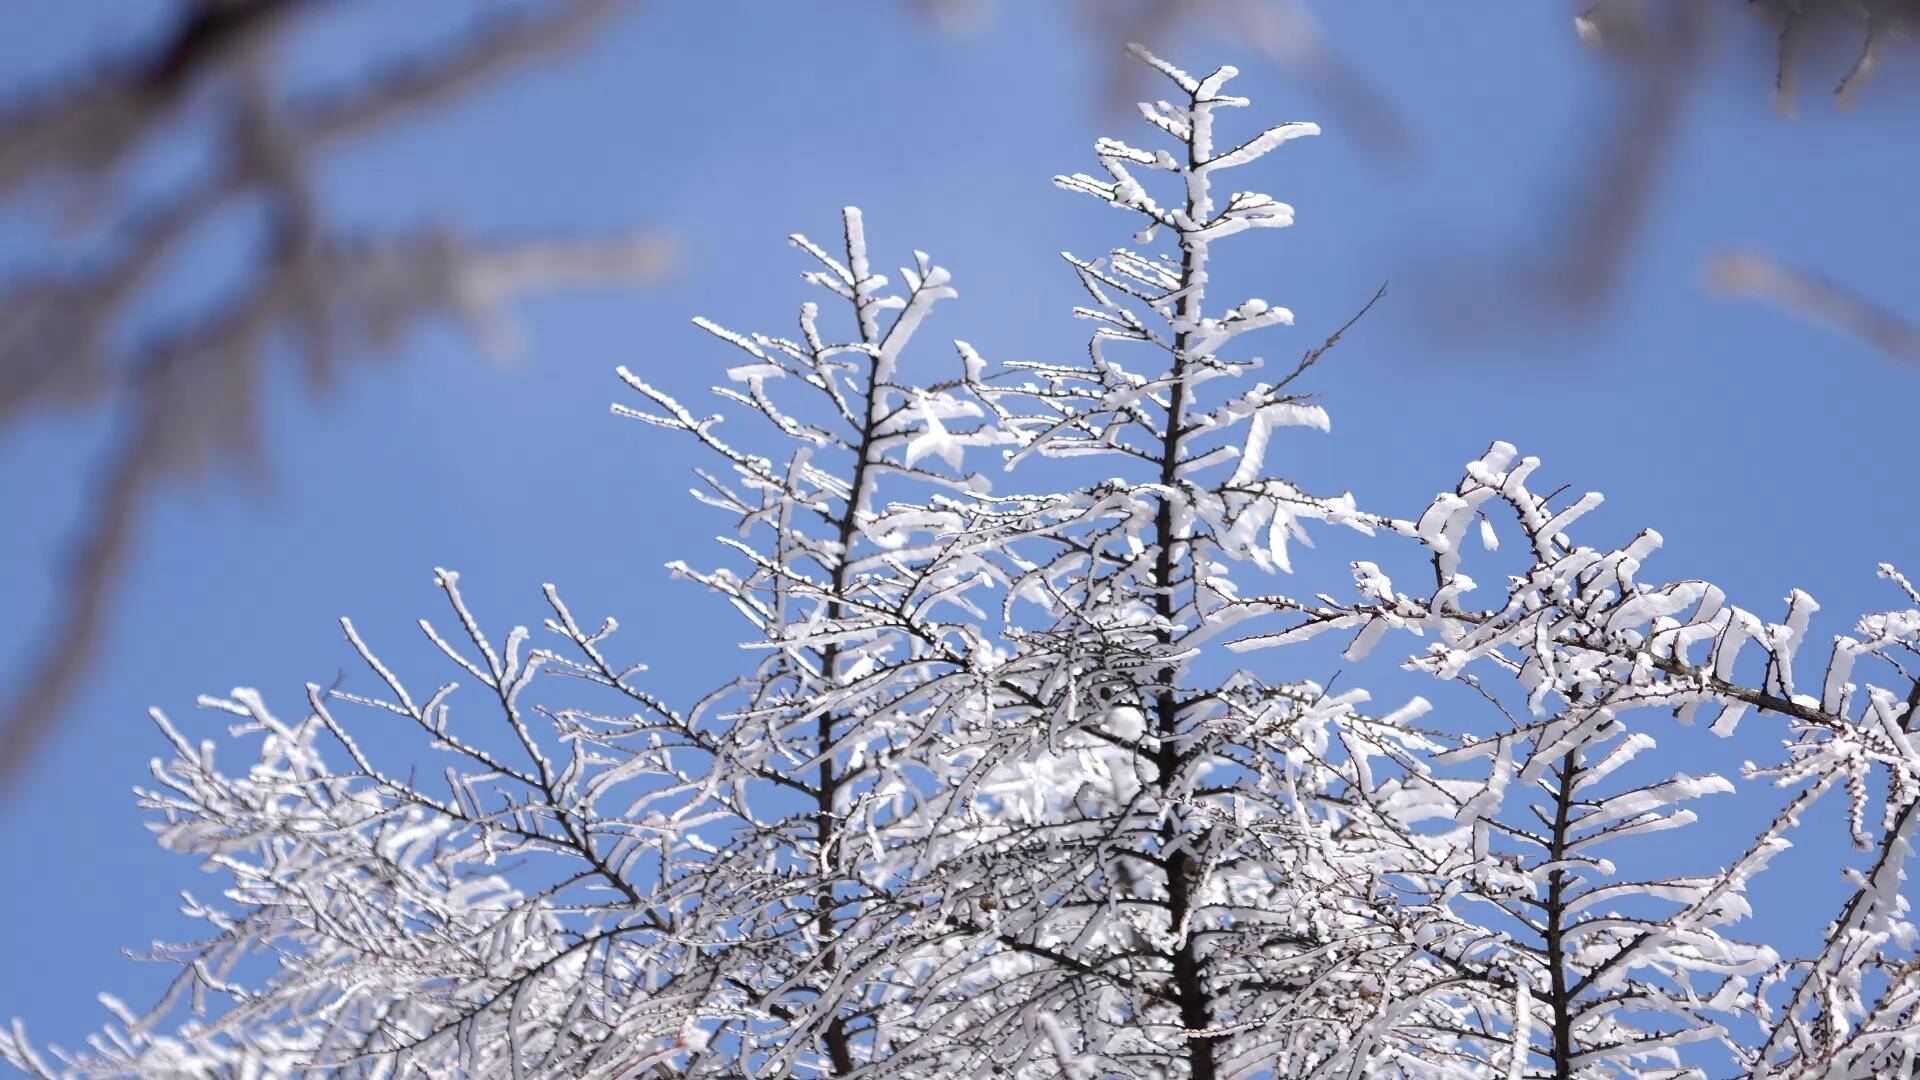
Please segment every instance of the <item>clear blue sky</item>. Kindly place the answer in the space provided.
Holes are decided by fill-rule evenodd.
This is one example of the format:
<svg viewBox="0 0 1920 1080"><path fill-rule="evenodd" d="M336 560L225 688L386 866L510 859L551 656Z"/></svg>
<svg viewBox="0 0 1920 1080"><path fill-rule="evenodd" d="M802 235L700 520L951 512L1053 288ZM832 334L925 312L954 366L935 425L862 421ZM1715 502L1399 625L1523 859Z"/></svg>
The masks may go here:
<svg viewBox="0 0 1920 1080"><path fill-rule="evenodd" d="M27 1014L38 1037L72 1045L103 1018L92 995L109 987L137 1002L162 972L120 958L117 950L185 930L170 898L217 881L152 845L127 793L163 746L144 718L150 704L188 718L195 694L248 684L294 713L304 685L352 666L334 620L345 613L420 682L443 676L418 649L413 619L438 612L432 567L459 568L473 607L495 628L541 618L540 583L556 581L582 616L620 615L627 649L660 672L659 689L685 695L734 662L726 614L660 570L670 558L705 561L715 520L684 496L691 459L668 438L607 414L619 363L688 398L729 358L687 318L784 332L803 293L787 232L832 236L843 203L865 207L870 239L892 266L920 247L953 271L959 292L930 332L969 340L994 359L1078 353L1087 329L1067 316L1076 290L1056 252L1099 253L1120 239L1116 215L1050 188L1051 174L1088 168L1095 135L1139 133L1102 95L1109 59L1049 2L1004 0L997 25L955 38L881 0L661 0L570 57L332 161L322 195L339 219L391 223L438 217L485 231L659 227L682 237L688 260L667 287L544 299L527 309L532 351L515 370L494 370L446 333L410 341L398 362L360 367L318 405L282 370L273 387L264 491L224 478L162 500L124 588L109 644L59 736L0 812L0 1017ZM1298 208L1297 227L1236 245L1220 276L1295 310L1300 328L1263 347L1282 357L1317 341L1388 278L1392 296L1319 370L1334 434L1290 440L1269 462L1395 515L1415 513L1494 437L1546 458L1546 475L1609 494L1596 539L1654 525L1669 539L1653 573L1709 576L1764 614L1795 584L1842 617L1893 603L1872 570L1883 559L1920 571L1910 464L1920 372L1895 366L1845 338L1705 291L1702 261L1725 246L1755 245L1898 301L1911 292L1919 147L1909 137L1915 86L1886 81L1851 115L1831 111L1827 69L1804 78L1801 122L1772 114L1765 57L1719 63L1691 107L1618 298L1588 321L1544 320L1514 283L1523 257L1557 236L1609 99L1604 67L1578 45L1563 4L1511 4L1466 15L1458 5L1321 3L1330 39L1412 122L1415 148L1405 161L1378 166L1337 125L1270 158L1257 183ZM48 569L73 520L95 431L52 417L0 439L0 672L17 659L51 603ZM23 4L0 39L5 83L54 71L163 9L154 0ZM301 56L317 68L341 63L466 5L347 5ZM1256 108L1234 120L1332 119L1253 55L1197 36L1165 49L1190 69L1235 62ZM0 219L0 241L32 232Z"/></svg>

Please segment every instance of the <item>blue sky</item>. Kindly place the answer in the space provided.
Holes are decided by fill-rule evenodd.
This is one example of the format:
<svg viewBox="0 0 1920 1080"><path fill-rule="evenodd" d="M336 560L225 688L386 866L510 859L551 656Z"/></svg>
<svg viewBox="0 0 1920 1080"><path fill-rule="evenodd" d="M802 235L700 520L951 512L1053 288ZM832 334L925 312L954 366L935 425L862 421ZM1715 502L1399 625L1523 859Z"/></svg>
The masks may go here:
<svg viewBox="0 0 1920 1080"><path fill-rule="evenodd" d="M371 224L448 220L487 234L652 227L678 234L687 258L665 287L542 298L526 307L529 355L501 371L449 333L421 334L391 361L359 367L317 404L289 369L275 374L261 486L220 477L161 499L123 589L110 638L61 732L0 810L0 1016L27 1015L38 1037L72 1045L103 1018L92 995L108 987L137 1002L160 974L118 953L184 930L170 898L216 881L151 844L127 793L163 746L144 716L155 704L213 734L218 723L192 714L195 694L255 685L291 713L304 685L352 666L334 619L349 614L396 666L436 680L412 620L438 611L432 567L458 568L470 603L495 628L541 618L540 583L556 581L581 617L622 616L626 649L659 671L659 689L684 697L735 662L727 613L660 569L671 558L707 562L716 519L685 497L692 457L671 439L608 415L618 363L689 399L732 357L687 321L700 313L737 328L785 331L804 292L789 231L832 237L842 204L862 205L876 256L895 266L920 247L951 270L960 293L927 328L934 340L964 336L993 359L1078 353L1087 329L1068 316L1077 290L1057 252L1096 254L1124 239L1117 214L1052 189L1050 175L1089 168L1097 134L1144 135L1102 95L1111 58L1054 4L1003 2L997 22L958 37L879 0L664 0L613 26L575 54L332 159L320 189L336 220ZM1651 574L1712 577L1744 605L1771 615L1789 586L1808 588L1836 618L1894 604L1873 566L1915 559L1911 418L1920 376L1826 331L1704 289L1704 260L1727 246L1755 246L1897 301L1914 279L1905 252L1920 145L1896 137L1916 104L1914 85L1883 81L1852 114L1832 111L1825 68L1805 77L1799 122L1774 115L1760 30L1731 32L1683 127L1616 300L1584 320L1542 314L1517 281L1579 209L1568 201L1610 102L1606 67L1579 46L1563 6L1543 2L1465 18L1458 6L1323 3L1328 38L1410 121L1415 145L1406 159L1381 166L1258 56L1201 35L1162 44L1185 67L1235 62L1254 108L1233 121L1323 120L1327 133L1274 154L1251 181L1298 208L1295 228L1233 245L1217 277L1295 310L1299 327L1263 346L1280 357L1314 344L1389 279L1391 296L1317 371L1334 433L1293 439L1268 459L1318 488L1350 487L1370 509L1412 515L1495 437L1546 459L1544 476L1608 493L1593 538L1613 541L1652 525L1668 538ZM0 673L18 659L50 608L50 572L79 504L98 425L52 415L0 438ZM163 12L153 0L75 0L16 13L0 49L7 86L42 77ZM467 5L344 5L295 59L317 73L416 35ZM183 295L219 277L218 238L175 269ZM0 219L0 249L34 234L30 223Z"/></svg>

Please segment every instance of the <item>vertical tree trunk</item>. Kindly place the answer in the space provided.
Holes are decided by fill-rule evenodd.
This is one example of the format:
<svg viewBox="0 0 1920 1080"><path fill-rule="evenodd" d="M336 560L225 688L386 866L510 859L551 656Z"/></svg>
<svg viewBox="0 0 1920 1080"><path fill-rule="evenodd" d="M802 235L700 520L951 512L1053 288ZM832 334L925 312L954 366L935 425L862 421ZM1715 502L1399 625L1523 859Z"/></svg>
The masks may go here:
<svg viewBox="0 0 1920 1080"><path fill-rule="evenodd" d="M1557 867L1549 873L1545 909L1546 917L1545 946L1550 983L1548 999L1553 1011L1551 1056L1554 1080L1571 1080L1574 1049L1572 1035L1573 1008L1566 965L1565 925L1567 873ZM1565 755L1556 773L1554 820L1549 849L1549 861L1556 864L1565 857L1570 829L1570 813L1580 768L1580 752L1574 749Z"/></svg>
<svg viewBox="0 0 1920 1080"><path fill-rule="evenodd" d="M1176 548L1181 542L1169 497L1161 496L1156 513L1155 609L1163 624L1156 633L1160 644L1171 647L1174 642L1172 626L1180 606L1177 602L1179 563ZM1212 1003L1192 934L1181 933L1170 957L1181 1023L1189 1031L1205 1030L1213 1025ZM1178 669L1171 664L1160 671L1162 684L1155 705L1158 746L1155 757L1163 801L1169 796L1184 763L1177 744L1181 707L1175 682ZM1171 489L1177 482L1188 392L1183 381L1191 335L1184 331L1176 331L1171 371L1173 379L1163 436L1160 484ZM1179 824L1170 815L1162 831L1162 867L1168 894L1170 927L1177 931L1193 910L1197 880L1187 874L1170 847L1180 836ZM1197 319L1199 304L1194 286L1204 263L1204 253L1183 238L1181 285L1184 291L1178 308L1181 319ZM1216 1080L1216 1036L1189 1037L1186 1054L1191 1080ZM1189 196L1188 216L1197 218L1203 209ZM1188 168L1200 165L1189 142ZM1195 125L1203 122L1196 109Z"/></svg>

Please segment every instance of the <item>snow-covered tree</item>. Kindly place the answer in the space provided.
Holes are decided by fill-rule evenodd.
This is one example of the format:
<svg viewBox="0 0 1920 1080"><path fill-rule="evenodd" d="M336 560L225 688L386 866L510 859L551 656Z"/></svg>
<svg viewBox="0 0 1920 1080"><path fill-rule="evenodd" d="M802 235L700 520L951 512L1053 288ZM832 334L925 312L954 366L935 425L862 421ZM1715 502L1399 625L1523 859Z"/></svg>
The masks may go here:
<svg viewBox="0 0 1920 1080"><path fill-rule="evenodd" d="M1365 693L1330 694L1314 683L1219 669L1209 645L1240 616L1234 574L1279 574L1311 522L1370 528L1348 497L1315 497L1266 469L1268 444L1290 427L1327 428L1326 413L1292 389L1324 345L1269 382L1252 379L1262 361L1235 347L1243 334L1293 322L1289 310L1258 298L1223 303L1209 278L1212 245L1246 231L1291 225L1292 208L1262 193L1216 193L1216 181L1317 127L1293 122L1216 144L1218 113L1248 103L1224 92L1232 67L1198 79L1143 52L1138 54L1173 86L1173 100L1142 105L1143 116L1172 149L1146 149L1105 138L1095 148L1104 176L1060 176L1060 187L1093 195L1136 218L1136 246L1071 264L1092 302L1077 313L1097 324L1084 362L1010 361L1007 377L977 392L1014 446L1006 452L1016 482L1044 459L1067 459L1068 491L994 497L984 528L1009 584L1004 612L1010 654L995 669L987 710L962 732L971 764L946 823L973 823L936 845L945 853L928 881L960 937L991 931L946 977L981 988L962 1011L976 1045L956 1060L974 1069L1062 1058L1069 1073L1217 1077L1278 1061L1284 1070L1315 1062L1352 1001L1344 927L1372 911L1370 861L1334 838L1346 776L1325 758L1329 743L1359 727L1392 741L1407 713L1371 721L1354 713ZM1166 201L1148 185L1164 172Z"/></svg>
<svg viewBox="0 0 1920 1080"><path fill-rule="evenodd" d="M827 339L815 304L802 308L798 341L703 327L749 355L716 391L740 414L765 420L790 450L783 459L737 449L717 437L721 417L696 417L670 396L623 372L648 407L616 411L692 435L716 456L697 496L735 516L734 566L705 573L675 565L747 617L764 659L681 713L643 689L639 667L611 659L606 641L617 625L583 626L549 586L551 649L530 649L524 627L496 648L462 601L453 571L439 571L466 641L458 647L421 624L500 716L489 728L451 717L452 684L421 700L347 627L349 639L387 692L378 697L310 686L305 720L282 724L252 690L204 703L247 718L237 734L262 734L257 765L232 778L157 713L178 753L142 801L162 815L161 840L231 876L227 906L189 904L212 928L208 940L162 951L184 965L174 990L149 1016L130 1013L75 1066L84 1075L222 1075L246 1069L619 1077L660 1073L845 1075L873 1059L874 1030L900 997L885 893L892 826L911 812L907 773L928 751L944 714L924 686L965 667L981 631L946 619L982 578L966 549L926 539L965 528L952 507L881 503L886 487L981 488L984 482L954 471L965 444L995 435L964 428L981 410L941 386L899 382L901 354L934 304L952 293L946 273L919 254L899 297L869 267L859 212L846 211L845 262L795 236L822 268L806 277L848 303L851 338ZM453 756L443 787L376 763L336 711L346 701L412 720L432 750ZM44 1072L19 1033L0 1049ZM196 1018L171 1029L161 1023L189 995ZM814 399L775 404L788 387Z"/></svg>
<svg viewBox="0 0 1920 1080"><path fill-rule="evenodd" d="M735 516L734 566L707 572L673 567L727 601L749 621L762 662L709 699L723 724L712 735L715 775L740 799L734 832L721 843L729 865L705 886L708 912L725 911L729 939L722 949L745 965L730 978L747 1022L724 1031L736 1060L759 1070L846 1075L885 1057L894 1025L912 1025L918 1002L900 972L911 963L914 896L893 893L925 832L927 777L946 773L960 706L978 696L980 663L993 652L973 596L994 582L973 535L971 498L987 489L986 478L964 470L966 449L1003 438L969 391L979 381L978 358L962 343L950 379L909 379L907 349L936 302L954 295L948 273L917 251L896 295L870 264L861 213L845 210L843 259L796 235L792 241L819 264L806 278L847 306L848 339L828 338L817 304L802 306L797 339L738 334L700 319L700 325L744 354L717 392L743 415L762 422L790 448L784 459L737 448L722 438L719 416L697 417L669 395L622 371L650 407L616 411L692 435L726 465L729 475L702 472L698 498ZM603 666L588 677L619 681Z"/></svg>
<svg viewBox="0 0 1920 1080"><path fill-rule="evenodd" d="M1916 819L1917 759L1911 741L1920 684L1908 666L1920 642L1920 594L1890 565L1879 569L1915 607L1869 614L1833 642L1816 677L1795 666L1818 604L1795 589L1778 624L1729 603L1722 589L1697 579L1655 585L1639 579L1643 563L1663 542L1651 529L1613 550L1576 545L1568 530L1602 502L1595 492L1557 508L1527 485L1540 463L1498 442L1417 519L1390 523L1431 556L1433 590L1401 593L1375 563L1356 563L1359 602L1256 600L1293 617L1287 629L1234 642L1242 651L1352 629L1354 656L1391 631L1407 631L1437 640L1407 666L1468 686L1499 712L1500 722L1470 735L1453 724L1460 746L1416 763L1389 795L1446 827L1426 840L1429 866L1401 881L1431 894L1426 935L1470 942L1456 981L1402 987L1454 1015L1426 1037L1480 1067L1463 1075L1553 1076L1702 1076L1732 1068L1751 1077L1911 1076L1920 1034L1910 904L1901 892ZM1807 811L1833 790L1844 791L1853 841L1867 858L1841 869L1851 886L1813 951L1799 957L1733 934L1759 903L1754 881L1789 849ZM1710 714L1713 736L1754 735L1780 752L1774 764L1745 764L1744 775L1790 793L1771 814L1752 819L1752 842L1723 862L1642 874L1634 868L1687 849L1670 838L1736 783L1716 774L1691 775L1657 751L1671 724ZM1482 590L1461 568L1475 533L1488 562L1501 545L1494 519L1512 517L1526 546L1503 590ZM1879 682L1853 682L1863 660L1880 666ZM1507 709L1496 674L1511 680L1520 700ZM1871 781L1885 782L1875 822Z"/></svg>
<svg viewBox="0 0 1920 1080"><path fill-rule="evenodd" d="M1903 883L1920 787L1911 729L1920 685L1901 665L1920 649L1920 593L1886 567L1912 608L1871 615L1834 642L1820 680L1795 671L1816 605L1799 591L1771 626L1702 581L1641 582L1657 533L1609 550L1576 545L1570 532L1599 496L1559 505L1527 487L1538 463L1498 443L1421 515L1398 520L1289 481L1272 464L1288 428L1328 429L1328 414L1297 387L1345 329L1271 370L1241 340L1293 317L1266 299L1222 300L1212 245L1293 220L1285 203L1215 183L1316 128L1296 122L1217 140L1231 67L1198 78L1137 50L1174 91L1141 111L1167 149L1099 141L1100 174L1056 178L1134 218L1133 245L1071 264L1095 328L1085 359L988 362L967 344L937 360L916 344L935 305L955 294L948 273L917 252L893 286L872 267L861 214L848 209L838 253L794 236L826 305L804 304L795 337L738 333L701 320L728 361L714 416L625 371L640 404L616 408L707 451L695 497L730 520L720 566L672 570L747 621L740 664L686 709L661 700L610 643L617 624L582 622L550 587L544 649L521 627L495 642L441 570L458 633L425 632L472 689L415 690L347 623L366 675L308 691L302 718L284 721L249 689L204 703L236 719L225 748L155 715L175 751L142 797L162 842L224 877L220 900L186 902L206 936L156 950L180 972L151 1010L124 1008L87 1053L40 1053L16 1024L0 1055L38 1076L1065 1077L1853 1077L1913 1075L1920 987ZM1761 876L1828 794L1838 792L1859 847L1848 894L1813 948L1741 937ZM1706 711L1712 734L1765 747L1733 778L1675 767L1669 731ZM1785 794L1721 862L1670 842L1702 812L1746 813L1769 784ZM1437 702L1368 693L1406 634L1430 639L1405 665L1461 690ZM1297 579L1290 550L1317 540L1351 546L1356 586ZM1461 569L1472 537L1510 571L1505 590L1481 590ZM1326 632L1346 632L1342 689L1316 679ZM1398 590L1382 565L1432 573L1432 589ZM397 720L411 745L349 711ZM1525 543L1498 545L1508 515Z"/></svg>

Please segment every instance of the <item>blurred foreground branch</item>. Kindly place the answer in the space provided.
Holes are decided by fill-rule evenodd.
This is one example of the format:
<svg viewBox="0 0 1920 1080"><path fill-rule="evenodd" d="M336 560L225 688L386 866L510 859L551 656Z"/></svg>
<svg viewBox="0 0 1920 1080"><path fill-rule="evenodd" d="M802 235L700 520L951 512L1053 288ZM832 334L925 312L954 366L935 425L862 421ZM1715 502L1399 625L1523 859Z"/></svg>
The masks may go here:
<svg viewBox="0 0 1920 1080"><path fill-rule="evenodd" d="M337 146L436 107L583 38L634 0L557 0L534 9L500 9L427 54L375 67L344 88L302 96L276 84L278 47L306 15L342 0L203 0L187 5L153 48L0 113L0 209L51 192L86 218L65 249L0 283L0 438L28 416L52 408L105 410L120 417L55 589L53 621L0 699L0 793L24 768L97 652L119 572L138 535L147 500L163 481L250 459L255 448L264 368L282 347L300 358L315 392L324 390L343 364L388 350L423 320L453 319L496 355L516 346L509 307L526 292L581 282L647 282L661 276L671 251L659 237L533 238L513 243L479 242L447 228L368 234L331 227L309 187L319 160ZM170 261L212 224L265 206L265 235L237 290L175 327L154 331L148 307ZM203 139L215 164L163 193L141 192L139 156L161 140Z"/></svg>
<svg viewBox="0 0 1920 1080"><path fill-rule="evenodd" d="M1897 314L1827 280L1786 265L1761 252L1745 251L1725 254L1712 262L1709 280L1725 293L1770 304L1785 312L1828 327L1854 337L1893 358L1920 365L1920 327Z"/></svg>
<svg viewBox="0 0 1920 1080"><path fill-rule="evenodd" d="M1593 141L1590 161L1579 171L1583 181L1561 219L1571 224L1552 250L1551 298L1564 310L1593 310L1612 297L1665 167L1683 133L1681 118L1721 40L1730 38L1721 23L1757 19L1770 35L1744 40L1771 52L1773 107L1787 118L1797 114L1798 78L1812 43L1854 49L1850 63L1836 78L1831 100L1840 108L1851 108L1886 62L1889 44L1920 29L1920 0L1725 0L1652 3L1642 0L1598 0L1585 6L1573 22L1580 39L1611 63L1617 74L1606 137Z"/></svg>

